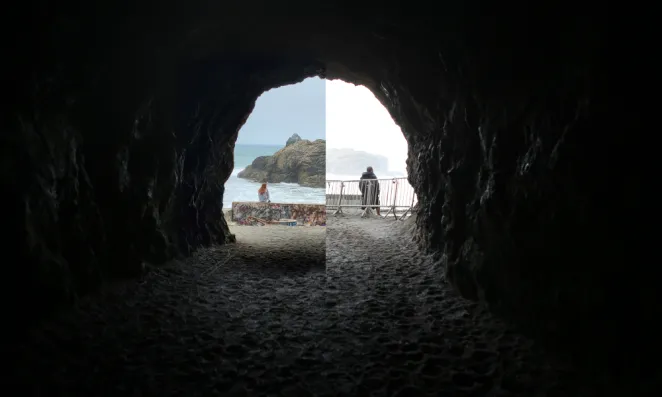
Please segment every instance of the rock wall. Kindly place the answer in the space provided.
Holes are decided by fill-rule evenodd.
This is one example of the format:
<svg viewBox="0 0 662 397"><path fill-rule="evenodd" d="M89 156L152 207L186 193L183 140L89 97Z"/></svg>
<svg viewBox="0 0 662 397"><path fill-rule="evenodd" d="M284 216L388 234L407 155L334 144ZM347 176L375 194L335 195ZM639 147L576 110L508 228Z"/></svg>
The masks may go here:
<svg viewBox="0 0 662 397"><path fill-rule="evenodd" d="M283 219L297 219L297 226L326 226L326 206L323 204L304 204L280 203L241 202L232 202L232 220L240 225L247 225L254 226L259 225L260 221L274 222Z"/></svg>
<svg viewBox="0 0 662 397"><path fill-rule="evenodd" d="M237 174L238 177L259 182L267 181L271 183L295 183L309 187L325 187L326 155L326 141L321 139L313 141L305 140L297 140L292 137L287 140L287 145L272 156L261 156L255 159L253 163Z"/></svg>
<svg viewBox="0 0 662 397"><path fill-rule="evenodd" d="M37 310L95 289L106 279L138 273L144 261L161 262L201 246L233 240L222 217L223 184L232 170L232 150L236 135L263 91L312 76L342 79L369 87L402 128L409 144L408 174L418 196L417 236L423 246L438 254L441 273L467 298L479 300L540 338L563 343L578 350L607 355L629 351L652 352L661 308L651 234L655 179L651 164L650 124L638 88L647 86L647 63L621 43L639 43L632 31L607 31L607 17L599 18L593 5L545 0L534 7L518 2L443 2L437 11L405 17L426 7L409 2L404 5L383 3L368 14L326 4L309 5L307 17L280 3L233 5L203 1L177 2L168 0L157 4L102 1L89 11L50 2L24 2L14 10L13 18L28 34L5 54L7 104L2 128L2 185L8 205L2 249L9 259L2 299L13 316L32 317L9 303L22 296ZM640 329L638 338L626 339L632 329Z"/></svg>
<svg viewBox="0 0 662 397"><path fill-rule="evenodd" d="M83 294L96 291L104 282L139 275L145 262L159 264L179 255L188 255L198 247L235 241L222 215L223 185L233 169L232 153L237 134L253 108L256 98L272 85L298 83L321 68L314 60L273 54L250 55L227 52L220 56L181 59L176 51L165 52L146 36L143 43L123 36L138 15L129 16L123 29L102 17L99 23L110 37L99 37L93 48L84 50L84 37L69 36L70 31L59 26L97 31L85 21L63 11L50 19L25 26L49 36L53 41L35 41L32 52L12 55L13 79L7 94L14 99L9 108L2 148L2 183L12 208L5 224L11 235L1 246L16 263L8 266L1 301L17 325L26 324ZM29 296L24 305L12 305L13 296ZM41 59L51 53L52 60Z"/></svg>
<svg viewBox="0 0 662 397"><path fill-rule="evenodd" d="M295 133L286 141L286 146L289 146L298 142L302 140L302 139L299 135Z"/></svg>

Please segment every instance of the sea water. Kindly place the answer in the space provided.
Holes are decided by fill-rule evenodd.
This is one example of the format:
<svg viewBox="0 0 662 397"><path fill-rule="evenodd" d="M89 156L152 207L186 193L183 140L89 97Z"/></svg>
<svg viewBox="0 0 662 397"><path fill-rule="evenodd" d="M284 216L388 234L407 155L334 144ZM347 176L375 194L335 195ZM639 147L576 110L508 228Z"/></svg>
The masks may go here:
<svg viewBox="0 0 662 397"><path fill-rule="evenodd" d="M234 168L232 174L226 182L223 203L223 208L231 208L232 202L245 201L253 202L258 201L258 195L257 191L261 184L257 182L246 179L238 178L237 174L251 164L256 157L263 156L272 155L284 147L277 145L248 145L236 144L234 154ZM321 204L325 204L325 188L316 188L304 187L294 183L269 183L268 186L271 201L279 203L298 203Z"/></svg>

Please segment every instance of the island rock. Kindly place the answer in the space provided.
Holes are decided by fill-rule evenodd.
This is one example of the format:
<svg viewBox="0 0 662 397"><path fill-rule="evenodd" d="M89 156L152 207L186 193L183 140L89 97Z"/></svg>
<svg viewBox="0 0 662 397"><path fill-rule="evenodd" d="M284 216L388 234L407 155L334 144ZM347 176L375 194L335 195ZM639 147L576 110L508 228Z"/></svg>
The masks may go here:
<svg viewBox="0 0 662 397"><path fill-rule="evenodd" d="M321 139L313 141L302 139L295 134L300 140L294 142L290 142L295 136L291 137L285 147L271 156L259 156L252 163L238 174L239 178L247 179L259 182L266 181L270 183L297 183L303 186L321 188L325 186L326 160L326 141Z"/></svg>

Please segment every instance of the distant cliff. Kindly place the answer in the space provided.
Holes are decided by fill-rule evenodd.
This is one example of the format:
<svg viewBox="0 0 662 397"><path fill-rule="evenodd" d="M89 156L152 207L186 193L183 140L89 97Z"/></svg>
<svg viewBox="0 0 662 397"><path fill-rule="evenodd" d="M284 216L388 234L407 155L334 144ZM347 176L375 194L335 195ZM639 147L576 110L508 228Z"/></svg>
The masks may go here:
<svg viewBox="0 0 662 397"><path fill-rule="evenodd" d="M327 173L342 175L356 175L357 179L366 169L366 167L371 166L374 168L376 174L385 173L388 169L388 159L384 156L361 151L357 151L352 149L328 149L326 159Z"/></svg>
<svg viewBox="0 0 662 397"><path fill-rule="evenodd" d="M325 187L326 161L326 141L320 139L313 141L300 139L299 135L290 137L285 147L271 156L261 156L256 158L253 163L239 173L237 177L258 182L265 180L271 183L297 183L302 186L313 187Z"/></svg>

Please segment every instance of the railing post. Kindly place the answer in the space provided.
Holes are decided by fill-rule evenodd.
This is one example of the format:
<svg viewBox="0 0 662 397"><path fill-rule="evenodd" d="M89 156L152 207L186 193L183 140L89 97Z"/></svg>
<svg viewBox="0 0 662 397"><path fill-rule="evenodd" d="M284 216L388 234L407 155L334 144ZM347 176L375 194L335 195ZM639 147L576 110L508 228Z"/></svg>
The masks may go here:
<svg viewBox="0 0 662 397"><path fill-rule="evenodd" d="M412 193L412 200L410 206L403 214L400 219L400 220L404 220L405 217L410 211L413 216L413 211L414 201L416 197L416 194L414 190Z"/></svg>
<svg viewBox="0 0 662 397"><path fill-rule="evenodd" d="M395 178L393 178L393 182L395 185L395 190L393 203L392 208L393 213L395 220L397 220L396 207L397 203L398 185L398 180Z"/></svg>
<svg viewBox="0 0 662 397"><path fill-rule="evenodd" d="M373 185L372 180L369 181L372 181L367 184L367 190L365 196L366 205L361 216L362 218L371 215L373 211L370 203L374 202L373 195L376 190ZM362 198L362 202L364 200L363 196Z"/></svg>
<svg viewBox="0 0 662 397"><path fill-rule="evenodd" d="M384 195L384 202L379 204L380 208L389 208L383 217L387 219L392 211L395 220L403 220L408 215L413 213L413 208L416 201L416 192L407 190L412 188L407 184L403 185L405 190L400 189L400 182L407 182L406 178L391 178L391 183L396 185L393 189L390 185L382 185L380 182L388 183L388 179L382 180L370 180L366 187L365 194L360 195L361 201L355 204L355 193L356 187L354 183L360 183L360 180L344 181L327 181L327 187L330 191L327 195L327 208L329 209L335 205L334 215L339 214L344 214L344 207L355 209L363 206L361 213L361 217L366 217L375 212L376 205L375 195L378 194L377 186L388 186ZM407 200L406 195L411 192L411 202L409 207L404 206ZM335 203L328 197L337 195L338 201ZM340 187L339 192L335 192L335 183L340 183ZM402 203L400 203L398 195L401 193L404 194ZM389 205L388 201L392 193L394 197ZM404 209L402 215L397 212ZM346 198L346 187L348 190L348 196Z"/></svg>
<svg viewBox="0 0 662 397"><path fill-rule="evenodd" d="M337 209L334 213L334 215L341 214L343 214L341 204L342 206L342 202L344 187L344 183L343 181L339 182L341 183L340 189L339 200Z"/></svg>

